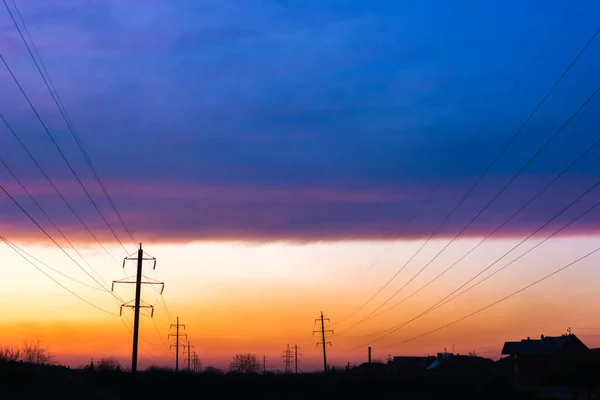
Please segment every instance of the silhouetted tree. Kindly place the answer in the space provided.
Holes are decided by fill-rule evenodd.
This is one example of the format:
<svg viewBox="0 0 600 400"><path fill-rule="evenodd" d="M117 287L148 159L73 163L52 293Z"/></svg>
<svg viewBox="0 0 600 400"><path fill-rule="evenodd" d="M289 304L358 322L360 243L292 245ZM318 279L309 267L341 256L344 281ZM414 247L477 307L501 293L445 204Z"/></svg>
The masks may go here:
<svg viewBox="0 0 600 400"><path fill-rule="evenodd" d="M21 350L17 348L10 346L5 346L1 348L0 349L0 361L4 361L13 362L20 361L21 357Z"/></svg>
<svg viewBox="0 0 600 400"><path fill-rule="evenodd" d="M49 353L47 348L42 348L39 341L32 343L25 341L21 354L21 361L38 364L50 364L52 357Z"/></svg>
<svg viewBox="0 0 600 400"><path fill-rule="evenodd" d="M261 366L258 358L256 355L249 353L245 354L236 354L232 361L230 363L229 370L232 372L247 374L259 373Z"/></svg>
<svg viewBox="0 0 600 400"><path fill-rule="evenodd" d="M151 365L145 370L148 372L158 373L163 372L170 372L174 370L172 368L156 365Z"/></svg>
<svg viewBox="0 0 600 400"><path fill-rule="evenodd" d="M106 358L102 358L97 364L96 368L98 371L102 371L107 372L105 371L114 372L119 372L121 369L120 362L116 359L112 357L108 357Z"/></svg>
<svg viewBox="0 0 600 400"><path fill-rule="evenodd" d="M95 371L95 366L93 360L92 360L89 365L84 366L83 369L91 371Z"/></svg>

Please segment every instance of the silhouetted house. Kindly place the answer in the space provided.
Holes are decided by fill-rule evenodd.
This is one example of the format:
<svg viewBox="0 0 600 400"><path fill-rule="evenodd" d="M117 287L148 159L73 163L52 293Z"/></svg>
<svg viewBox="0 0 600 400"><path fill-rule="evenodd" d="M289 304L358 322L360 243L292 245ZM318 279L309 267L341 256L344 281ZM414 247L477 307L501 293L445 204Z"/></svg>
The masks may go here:
<svg viewBox="0 0 600 400"><path fill-rule="evenodd" d="M513 383L517 385L540 385L552 383L562 383L574 378L580 373L585 373L589 369L592 358L592 353L587 346L583 343L573 334L569 334L556 337L545 337L543 334L539 340L524 339L519 342L506 342L502 350L502 355L508 355L514 360L514 368L512 372Z"/></svg>
<svg viewBox="0 0 600 400"><path fill-rule="evenodd" d="M379 362L365 362L351 369L354 372L358 373L362 375L375 376L385 376L387 369L387 365L383 363Z"/></svg>
<svg viewBox="0 0 600 400"><path fill-rule="evenodd" d="M515 368L515 362L514 358L510 356L505 357L501 358L495 362L496 368L495 366L496 372L498 377L506 381L511 379Z"/></svg>
<svg viewBox="0 0 600 400"><path fill-rule="evenodd" d="M479 357L474 355L463 355L448 353L438 353L437 357L426 369L428 375L449 379L454 381L473 382L485 382L495 378L495 362L488 358Z"/></svg>
<svg viewBox="0 0 600 400"><path fill-rule="evenodd" d="M600 365L600 348L593 348L595 349L590 349L591 357L591 362L593 366L599 367Z"/></svg>
<svg viewBox="0 0 600 400"><path fill-rule="evenodd" d="M420 376L424 374L426 369L432 362L436 360L436 357L432 356L421 357L417 356L396 356L387 363L388 370L388 374L394 377L409 377Z"/></svg>

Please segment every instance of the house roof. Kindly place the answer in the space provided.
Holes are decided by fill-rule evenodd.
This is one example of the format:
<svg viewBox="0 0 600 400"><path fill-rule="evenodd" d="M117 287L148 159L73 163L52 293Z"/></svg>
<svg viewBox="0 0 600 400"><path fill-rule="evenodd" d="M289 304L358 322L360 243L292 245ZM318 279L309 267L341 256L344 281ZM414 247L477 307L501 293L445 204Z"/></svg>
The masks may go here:
<svg viewBox="0 0 600 400"><path fill-rule="evenodd" d="M546 337L542 336L541 339L534 340L530 339L524 339L519 342L505 342L504 346L502 350L502 354L521 355L530 355L555 354L561 351L569 344L574 343L582 349L588 349L574 334L555 337Z"/></svg>
<svg viewBox="0 0 600 400"><path fill-rule="evenodd" d="M440 364L449 358L454 356L453 354L449 353L441 353L438 358L435 359L427 368L427 370L430 370L438 368Z"/></svg>
<svg viewBox="0 0 600 400"><path fill-rule="evenodd" d="M426 369L430 371L438 371L444 373L463 373L471 375L488 375L493 373L495 369L495 363L490 359L476 356L464 355L449 355L446 357L437 359Z"/></svg>
<svg viewBox="0 0 600 400"><path fill-rule="evenodd" d="M398 368L423 368L436 359L432 356L421 357L417 356L395 356L392 361L393 365Z"/></svg>

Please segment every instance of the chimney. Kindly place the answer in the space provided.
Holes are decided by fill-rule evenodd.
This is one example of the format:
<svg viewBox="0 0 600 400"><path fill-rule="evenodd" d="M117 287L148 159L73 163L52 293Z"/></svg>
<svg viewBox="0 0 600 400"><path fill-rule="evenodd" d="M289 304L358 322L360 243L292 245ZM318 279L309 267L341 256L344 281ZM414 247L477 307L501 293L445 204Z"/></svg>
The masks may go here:
<svg viewBox="0 0 600 400"><path fill-rule="evenodd" d="M368 363L371 364L371 348L369 345L368 350Z"/></svg>
<svg viewBox="0 0 600 400"><path fill-rule="evenodd" d="M542 342L543 341L545 337L542 333L541 338Z"/></svg>

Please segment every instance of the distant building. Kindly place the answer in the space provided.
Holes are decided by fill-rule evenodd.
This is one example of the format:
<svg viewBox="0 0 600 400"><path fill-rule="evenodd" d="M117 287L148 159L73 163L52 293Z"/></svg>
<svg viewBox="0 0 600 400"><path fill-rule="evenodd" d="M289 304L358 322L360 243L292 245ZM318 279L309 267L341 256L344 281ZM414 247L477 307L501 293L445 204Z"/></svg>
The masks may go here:
<svg viewBox="0 0 600 400"><path fill-rule="evenodd" d="M540 339L524 339L518 342L506 342L502 350L502 354L510 356L515 364L511 375L513 382L517 385L541 385L556 382L574 377L579 373L583 373L589 368L592 357L590 349L573 334L569 334L556 337L546 337L542 335Z"/></svg>
<svg viewBox="0 0 600 400"><path fill-rule="evenodd" d="M377 376L386 376L386 369L387 365L383 363L379 362L366 362L361 364L350 369L350 370L358 373L362 375Z"/></svg>
<svg viewBox="0 0 600 400"><path fill-rule="evenodd" d="M424 374L427 367L437 359L433 356L427 356L423 357L417 356L394 356L388 363L388 374L395 377L409 377L420 376Z"/></svg>
<svg viewBox="0 0 600 400"><path fill-rule="evenodd" d="M438 353L437 357L426 369L428 375L442 378L446 378L457 381L467 382L471 381L480 382L485 382L494 378L496 371L496 366L494 361L488 358L479 357L474 355L462 355L444 352L446 353Z"/></svg>

